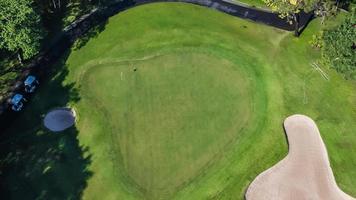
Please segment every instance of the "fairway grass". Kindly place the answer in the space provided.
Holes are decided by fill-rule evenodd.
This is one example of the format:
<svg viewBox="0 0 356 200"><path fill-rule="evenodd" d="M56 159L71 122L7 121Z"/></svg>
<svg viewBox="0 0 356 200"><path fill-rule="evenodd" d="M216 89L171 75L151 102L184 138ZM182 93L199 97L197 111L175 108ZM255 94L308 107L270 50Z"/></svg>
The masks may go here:
<svg viewBox="0 0 356 200"><path fill-rule="evenodd" d="M251 117L251 96L248 82L238 68L227 61L202 54L192 53L176 53L154 57L136 62L113 63L96 66L87 71L82 81L83 101L85 107L92 107L105 114L105 118L89 117L88 122L99 121L112 129L112 132L105 129L99 130L96 134L100 137L104 132L112 138L111 144L112 151L121 156L121 160L113 160L114 170L123 171L133 180L146 195L155 199L161 195L163 191L170 194L190 179L195 176L213 160L222 156L225 147L235 141ZM81 113L86 117L91 114Z"/></svg>
<svg viewBox="0 0 356 200"><path fill-rule="evenodd" d="M341 189L356 197L356 170L356 103L355 82L345 80L333 71L321 66L331 79L327 81L309 65L319 59L319 52L310 48L308 42L320 28L319 21L313 21L299 39L294 37L291 33L236 18L202 7L180 3L155 3L134 8L123 12L109 19L104 31L81 48L70 52L57 75L48 84L43 86L17 122L24 126L12 125L6 133L27 145L33 145L31 138L40 135L49 135L38 119L40 115L54 107L69 105L75 108L78 118L75 130L79 146L85 150L81 156L91 161L81 168L89 171L91 175L83 177L78 175L68 180L63 179L71 168L57 166L74 166L69 158L52 164L52 172L46 172L50 178L41 179L42 173L28 181L26 185L35 185L29 189L22 185L16 185L16 179L12 175L23 169L8 170L5 180L12 183L10 193L15 197L37 196L41 195L50 199L63 199L73 193L86 199L242 199L247 186L258 174L275 164L287 154L287 146L282 127L283 119L291 114L300 113L312 117L318 125L329 154L336 180ZM58 185L59 191L51 187L44 194L43 187L49 184ZM59 140L72 134L73 130L56 136ZM76 187L78 182L85 182L80 188ZM42 141L36 145L45 145L47 141ZM23 171L29 167L24 164ZM71 149L65 152L70 155Z"/></svg>

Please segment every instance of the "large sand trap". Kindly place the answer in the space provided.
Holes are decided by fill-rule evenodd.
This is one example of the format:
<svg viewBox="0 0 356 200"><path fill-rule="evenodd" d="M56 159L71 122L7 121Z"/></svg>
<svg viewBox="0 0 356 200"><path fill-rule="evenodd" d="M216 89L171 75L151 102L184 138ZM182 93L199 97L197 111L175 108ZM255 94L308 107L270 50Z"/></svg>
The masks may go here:
<svg viewBox="0 0 356 200"><path fill-rule="evenodd" d="M355 199L346 194L338 188L329 162L327 152L317 127L313 120L308 117L301 115L294 115L289 117L285 120L284 125L289 144L289 152L287 156L274 166L260 174L256 178L251 184L248 189L245 196L247 200L288 200L293 199L304 200L338 200L342 199L349 200Z"/></svg>
<svg viewBox="0 0 356 200"><path fill-rule="evenodd" d="M44 119L44 126L50 130L54 132L57 132L62 131L74 125L75 121L75 116L74 112L69 109L65 108L60 108L51 111L48 113L47 114Z"/></svg>

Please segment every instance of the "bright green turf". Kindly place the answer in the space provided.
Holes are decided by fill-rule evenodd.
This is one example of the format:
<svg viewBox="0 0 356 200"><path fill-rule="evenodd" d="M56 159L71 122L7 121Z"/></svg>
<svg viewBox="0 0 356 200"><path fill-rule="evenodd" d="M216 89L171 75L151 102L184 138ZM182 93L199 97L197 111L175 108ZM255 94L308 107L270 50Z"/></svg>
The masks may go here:
<svg viewBox="0 0 356 200"><path fill-rule="evenodd" d="M319 52L310 48L308 42L319 29L319 21L313 21L300 38L294 38L292 34L236 18L208 9L187 4L171 3L160 3L141 6L124 12L110 19L104 30L98 37L91 40L82 48L70 54L63 69L65 80L51 82L41 90L19 121L23 126L12 125L7 135L23 132L18 140L33 145L25 135L51 135L45 132L37 116L52 107L61 105L71 99L66 88L72 86L78 93L79 101L70 100L68 103L75 107L79 116L77 127L80 146L87 149L83 156L90 156L91 162L85 166L93 175L85 178L86 184L81 195L87 199L242 199L247 186L257 175L283 158L288 151L282 127L283 118L295 113L307 114L317 122L328 150L337 182L344 191L356 196L356 173L354 169L356 165L356 87L354 83L344 80L333 71L323 68L330 76L330 81L324 80L318 72L312 70L310 63L319 58ZM42 185L56 183L61 192L46 193L50 199L66 197L67 192L71 194L77 180L75 174L63 180L70 167L54 168L49 180L34 177L27 185ZM34 187L30 190L24 187L15 194L36 195L42 189ZM10 174L7 179L15 183ZM66 159L61 165L66 166ZM38 119L34 122L31 117Z"/></svg>
<svg viewBox="0 0 356 200"><path fill-rule="evenodd" d="M268 9L267 5L262 1L264 0L227 0L229 1L238 3L236 4L241 3L246 4L252 7L262 8L266 8Z"/></svg>
<svg viewBox="0 0 356 200"><path fill-rule="evenodd" d="M223 154L225 146L234 141L250 118L251 90L245 77L233 64L227 61L202 54L201 53L176 53L163 55L138 62L111 63L93 67L86 72L82 81L83 101L83 107L96 107L106 114L104 118L88 117L88 123L95 121L106 124L112 131L103 128L98 135L106 134L112 138L112 150L121 155L121 159L113 161L116 170L125 171L138 186L149 196L155 199L161 195L162 191L172 193L185 182L196 175L210 162ZM88 112L80 115L91 116ZM84 122L81 126L88 126ZM137 71L132 70L137 67Z"/></svg>

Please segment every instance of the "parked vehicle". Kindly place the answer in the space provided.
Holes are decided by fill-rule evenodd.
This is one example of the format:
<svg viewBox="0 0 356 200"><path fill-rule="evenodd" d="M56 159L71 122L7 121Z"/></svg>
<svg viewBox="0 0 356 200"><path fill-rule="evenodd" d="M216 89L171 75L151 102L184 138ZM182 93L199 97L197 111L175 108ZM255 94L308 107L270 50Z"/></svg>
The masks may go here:
<svg viewBox="0 0 356 200"><path fill-rule="evenodd" d="M12 110L18 112L16 111L20 111L22 110L24 106L23 102L25 101L25 97L24 99L23 95L20 94L16 94L12 97L11 101L12 107L11 105Z"/></svg>
<svg viewBox="0 0 356 200"><path fill-rule="evenodd" d="M27 77L24 82L25 87L25 91L28 93L33 93L38 85L39 85L39 83L35 76L30 75L30 76Z"/></svg>

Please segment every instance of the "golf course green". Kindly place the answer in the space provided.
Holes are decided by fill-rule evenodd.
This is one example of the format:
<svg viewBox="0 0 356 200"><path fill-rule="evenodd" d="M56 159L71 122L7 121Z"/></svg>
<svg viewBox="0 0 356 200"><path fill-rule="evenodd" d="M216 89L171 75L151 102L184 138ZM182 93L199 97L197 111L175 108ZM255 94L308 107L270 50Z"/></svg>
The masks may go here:
<svg viewBox="0 0 356 200"><path fill-rule="evenodd" d="M328 151L333 171L340 189L356 197L356 83L343 78L333 70L320 66L328 79L310 65L318 60L320 52L311 48L308 42L322 28L318 20L313 20L298 39L292 33L237 18L209 9L185 3L154 3L129 9L109 19L102 32L92 38L82 47L70 51L56 67L53 77L41 86L19 119L6 132L7 137L2 147L18 144L10 148L13 156L20 150L21 159L12 161L17 167L7 169L6 181L8 195L14 198L33 197L40 199L163 199L243 199L247 187L256 176L282 159L289 152L282 126L283 120L289 115L299 113L312 117L318 125ZM77 113L76 126L61 133L52 133L43 126L43 115L55 107L71 106ZM339 20L335 19L323 27L331 26ZM59 154L52 153L48 149L55 149Z"/></svg>

